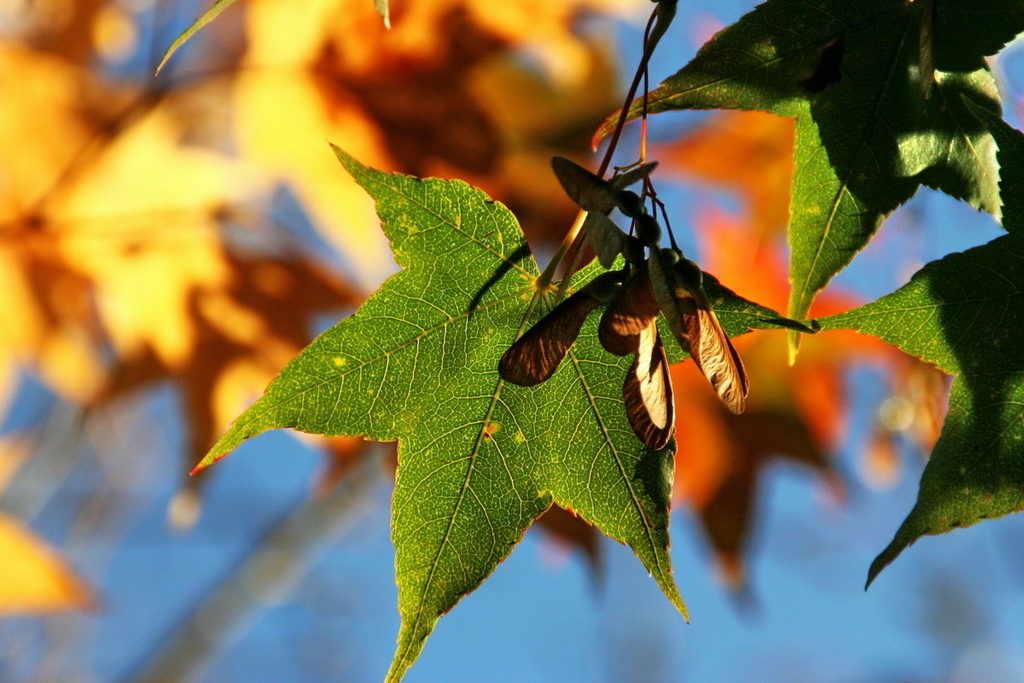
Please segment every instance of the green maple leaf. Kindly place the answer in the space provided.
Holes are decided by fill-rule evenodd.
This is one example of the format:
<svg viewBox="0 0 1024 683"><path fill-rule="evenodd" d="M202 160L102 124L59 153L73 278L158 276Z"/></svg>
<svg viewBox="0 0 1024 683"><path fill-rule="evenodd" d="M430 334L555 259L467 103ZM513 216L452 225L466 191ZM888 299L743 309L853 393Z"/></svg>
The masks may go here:
<svg viewBox="0 0 1024 683"><path fill-rule="evenodd" d="M557 372L541 385L527 389L502 382L497 371L499 359L519 333L551 307L545 298L533 296L538 272L517 222L504 207L461 181L425 180L368 169L336 148L341 163L377 202L377 210L401 271L390 278L354 314L320 336L278 375L260 400L242 414L199 466L206 466L248 438L270 429L287 427L327 435L364 435L373 440L400 440L392 525L402 626L388 681L398 681L417 657L438 618L479 585L512 550L533 521L555 501L632 548L669 600L685 615L685 607L671 575L668 527L674 448L653 451L642 446L627 422L621 396L624 376L632 360L607 354L597 341L597 314L591 317ZM734 336L750 329L794 326L774 312L740 298L709 278L707 290L725 330ZM582 283L601 270L594 264L577 276Z"/></svg>
<svg viewBox="0 0 1024 683"><path fill-rule="evenodd" d="M1024 237L1014 232L982 246L948 256L925 266L903 288L870 304L820 321L821 329L852 328L877 337L956 376L951 389L949 410L939 439L922 476L917 502L887 548L871 563L868 584L909 545L925 534L937 534L1024 509L1024 348L1019 341L1024 335Z"/></svg>
<svg viewBox="0 0 1024 683"><path fill-rule="evenodd" d="M920 31L928 0L911 3L901 0L769 0L708 41L691 62L645 98L649 113L678 109L730 108L767 111L797 119L795 161L790 230L792 288L788 316L804 318L816 294L865 246L887 215L908 199L923 183L993 213L999 211L998 178L993 138L963 104L962 95L998 114L999 98L983 57L993 54L1024 28L1024 9L1018 0L947 0L934 4L933 45L936 82L926 95L920 79ZM642 97L630 105L630 119L643 114ZM602 137L613 127L614 115L597 134Z"/></svg>
<svg viewBox="0 0 1024 683"><path fill-rule="evenodd" d="M1001 210L1003 225L1010 232L1024 232L1024 133L1013 128L1000 117L986 109L966 100L965 102L972 113L981 120L991 132L999 148L997 155L1000 171L1000 180L999 185L1002 204Z"/></svg>

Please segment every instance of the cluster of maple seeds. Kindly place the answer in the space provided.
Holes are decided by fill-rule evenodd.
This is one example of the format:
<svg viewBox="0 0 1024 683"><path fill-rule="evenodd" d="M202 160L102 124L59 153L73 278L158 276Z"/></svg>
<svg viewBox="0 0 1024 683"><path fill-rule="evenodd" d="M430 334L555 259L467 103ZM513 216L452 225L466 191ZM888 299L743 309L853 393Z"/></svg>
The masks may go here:
<svg viewBox="0 0 1024 683"><path fill-rule="evenodd" d="M657 163L641 164L607 181L562 156L553 158L553 170L570 198L588 214L583 231L603 267L610 269L621 255L625 261L621 269L604 272L552 309L509 348L498 363L502 379L521 386L533 386L550 379L579 334L585 320L598 305L607 303L597 331L602 348L618 356L635 355L623 384L623 398L629 423L643 443L654 450L666 447L674 430L674 404L667 358L656 321L662 313L675 339L708 379L726 406L736 414L743 412L749 382L740 357L718 321L702 284L702 270L676 247L661 247L661 228L656 218L647 212L642 197L625 188L649 176ZM615 208L632 220L632 234L627 234L607 216Z"/></svg>

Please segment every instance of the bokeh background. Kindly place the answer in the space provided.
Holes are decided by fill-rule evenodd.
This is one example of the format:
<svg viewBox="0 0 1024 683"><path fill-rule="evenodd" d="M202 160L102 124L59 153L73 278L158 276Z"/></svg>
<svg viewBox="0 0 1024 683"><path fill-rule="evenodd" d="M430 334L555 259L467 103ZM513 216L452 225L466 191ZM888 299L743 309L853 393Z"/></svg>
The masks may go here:
<svg viewBox="0 0 1024 683"><path fill-rule="evenodd" d="M576 213L548 169L555 153L590 164L589 135L619 105L635 64L650 3L643 0L392 0L390 32L367 0L241 0L185 45L157 77L153 72L164 50L208 5L192 0L0 0L0 682L379 681L388 667L399 625L388 522L395 446L274 432L257 438L198 477L185 476L229 423L310 338L349 312L395 268L369 200L336 163L327 140L377 168L468 180L515 212L543 265ZM679 409L672 560L694 623L685 625L628 551L557 509L544 518L486 583L443 619L406 681L581 682L735 681L912 682L1024 681L1024 521L1010 517L918 542L863 592L867 568L911 508L924 462L941 426L949 378L870 339L835 333L805 339L797 365L787 367L784 333L758 331L736 341L753 381L748 411L738 419L726 413L693 367L673 368ZM791 122L762 113L686 112L651 117L651 157L662 162L654 178L684 250L738 293L783 311L787 297L785 230L793 135ZM1001 231L992 218L924 189L889 219L875 240L820 298L815 314L835 313L890 292L929 260L991 240ZM652 85L681 67L704 41L754 6L741 0L685 1L651 68ZM1008 121L1021 127L1024 51L1012 44L996 61ZM634 161L639 137L632 126L621 145L620 164Z"/></svg>

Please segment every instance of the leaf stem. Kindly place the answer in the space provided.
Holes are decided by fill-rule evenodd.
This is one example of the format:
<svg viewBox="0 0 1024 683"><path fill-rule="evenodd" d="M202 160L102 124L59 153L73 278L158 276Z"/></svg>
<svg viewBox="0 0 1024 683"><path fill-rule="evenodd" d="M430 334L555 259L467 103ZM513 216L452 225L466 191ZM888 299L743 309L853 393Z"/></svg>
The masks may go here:
<svg viewBox="0 0 1024 683"><path fill-rule="evenodd" d="M551 283L558 268L561 264L570 248L580 234L587 214L588 213L582 210L577 213L576 218L555 254L537 280L535 286L536 291L541 292L545 291L549 288ZM569 272L565 277L569 277Z"/></svg>
<svg viewBox="0 0 1024 683"><path fill-rule="evenodd" d="M644 51L625 99L625 103L620 112L619 119L613 132L610 142L598 171L597 175L603 177L609 166L627 120L631 103L634 99L637 91L647 69L649 61L657 45L675 16L676 0L665 0L660 2L652 13L645 30L645 42Z"/></svg>
<svg viewBox="0 0 1024 683"><path fill-rule="evenodd" d="M644 51L627 94L616 126L597 173L601 178L607 172L628 117L629 105L633 100L642 80L646 81L649 61L657 45L675 16L677 0L661 0L653 11L645 29ZM580 211L556 253L536 282L535 288L539 292L546 291L550 285L558 268L571 248L583 238L582 229L587 212ZM576 257L566 270L556 298L560 299L565 292L573 272L578 264L579 247L577 248ZM646 160L646 119L644 119L643 145L641 149L641 161Z"/></svg>

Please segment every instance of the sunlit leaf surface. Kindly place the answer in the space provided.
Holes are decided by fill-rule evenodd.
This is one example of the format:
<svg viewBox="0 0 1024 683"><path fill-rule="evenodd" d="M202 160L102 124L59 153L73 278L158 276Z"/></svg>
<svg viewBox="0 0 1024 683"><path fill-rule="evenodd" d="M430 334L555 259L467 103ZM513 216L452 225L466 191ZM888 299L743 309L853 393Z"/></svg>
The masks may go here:
<svg viewBox="0 0 1024 683"><path fill-rule="evenodd" d="M326 434L363 434L375 440L401 440L392 520L403 625L391 678L399 678L417 656L438 617L479 584L511 550L534 519L554 501L631 546L677 609L686 612L671 577L667 531L672 451L642 448L625 418L620 398L628 360L605 353L596 339L596 315L585 324L580 339L551 379L532 389L503 383L497 373L498 360L527 322L539 318L546 305L534 307L533 282L538 273L516 223L503 207L461 182L423 180L369 170L339 151L343 164L373 197L401 270L353 315L317 339L271 384L266 395L247 411L202 463L207 465L248 438L268 429L286 427ZM741 300L711 281L708 296L719 302L724 326L735 334L753 327L777 327L786 322L770 311Z"/></svg>

